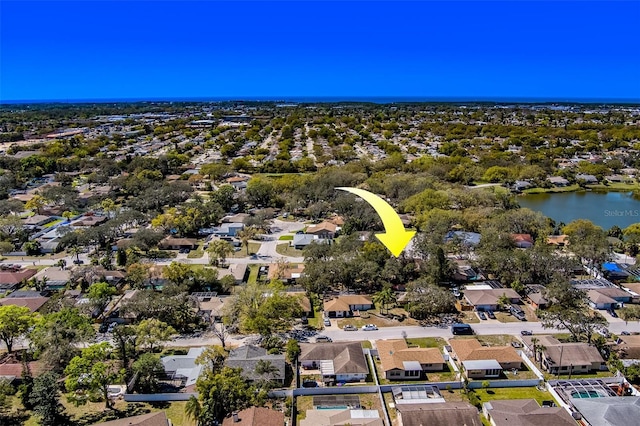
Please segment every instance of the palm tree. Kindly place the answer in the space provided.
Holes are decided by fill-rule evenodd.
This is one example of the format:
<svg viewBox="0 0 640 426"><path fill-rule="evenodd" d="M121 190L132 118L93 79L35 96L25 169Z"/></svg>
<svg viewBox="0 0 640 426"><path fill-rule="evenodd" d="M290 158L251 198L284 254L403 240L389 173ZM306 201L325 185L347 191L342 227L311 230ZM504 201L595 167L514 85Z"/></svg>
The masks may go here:
<svg viewBox="0 0 640 426"><path fill-rule="evenodd" d="M272 385L272 378L275 378L279 376L279 371L277 367L273 365L270 361L266 360L258 360L255 369L256 374L261 376L258 381L261 388L266 389L270 388Z"/></svg>
<svg viewBox="0 0 640 426"><path fill-rule="evenodd" d="M396 296L394 292L390 286L385 285L382 290L376 293L373 298L374 303L379 305L380 313L382 313L382 310L385 309L388 315L388 305L396 302Z"/></svg>
<svg viewBox="0 0 640 426"><path fill-rule="evenodd" d="M210 263L217 265L224 264L226 257L234 251L233 247L228 241L222 240L212 240L207 250L210 256Z"/></svg>
<svg viewBox="0 0 640 426"><path fill-rule="evenodd" d="M257 234L257 230L254 228L249 227L242 230L237 233L238 238L240 238L242 245L246 247L246 253L248 256L249 252L249 247L248 249L249 240L253 239Z"/></svg>
<svg viewBox="0 0 640 426"><path fill-rule="evenodd" d="M79 255L82 251L82 250L79 246L75 245L68 249L69 254L72 256L76 256L76 263L79 264L80 262Z"/></svg>
<svg viewBox="0 0 640 426"><path fill-rule="evenodd" d="M195 396L191 396L187 402L185 406L185 413L188 418L196 421L196 425L199 425L199 419L202 413L202 408L199 401Z"/></svg>

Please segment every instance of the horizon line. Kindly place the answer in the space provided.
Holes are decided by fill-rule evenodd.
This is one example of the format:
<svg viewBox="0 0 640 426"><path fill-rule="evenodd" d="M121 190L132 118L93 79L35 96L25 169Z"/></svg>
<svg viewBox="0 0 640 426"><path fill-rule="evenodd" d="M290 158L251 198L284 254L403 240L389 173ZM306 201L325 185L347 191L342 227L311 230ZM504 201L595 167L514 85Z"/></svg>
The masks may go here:
<svg viewBox="0 0 640 426"><path fill-rule="evenodd" d="M554 103L597 104L607 103L616 104L640 104L640 98L572 97L491 96L337 96L333 95L319 96L309 95L287 96L248 96L207 96L191 97L187 96L165 97L134 97L100 98L32 99L22 99L0 100L0 105L35 104L57 103L63 104L100 103L180 102L286 102L309 103L336 103L347 102L385 104L396 103Z"/></svg>

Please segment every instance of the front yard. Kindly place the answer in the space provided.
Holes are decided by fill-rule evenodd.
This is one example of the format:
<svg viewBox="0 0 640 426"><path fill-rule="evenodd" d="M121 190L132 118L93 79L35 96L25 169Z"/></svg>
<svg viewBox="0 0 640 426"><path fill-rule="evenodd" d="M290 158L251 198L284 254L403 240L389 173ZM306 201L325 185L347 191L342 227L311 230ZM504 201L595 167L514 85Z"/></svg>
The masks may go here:
<svg viewBox="0 0 640 426"><path fill-rule="evenodd" d="M295 257L304 257L303 250L298 250L293 247L288 244L290 243L281 243L283 244L278 244L276 247L276 252L284 256Z"/></svg>
<svg viewBox="0 0 640 426"><path fill-rule="evenodd" d="M243 246L242 248L241 246L239 251L235 251L230 255L227 257L234 258L244 258L248 256L247 251L247 247ZM261 246L261 243L252 242L248 242L248 251L249 255L257 253Z"/></svg>

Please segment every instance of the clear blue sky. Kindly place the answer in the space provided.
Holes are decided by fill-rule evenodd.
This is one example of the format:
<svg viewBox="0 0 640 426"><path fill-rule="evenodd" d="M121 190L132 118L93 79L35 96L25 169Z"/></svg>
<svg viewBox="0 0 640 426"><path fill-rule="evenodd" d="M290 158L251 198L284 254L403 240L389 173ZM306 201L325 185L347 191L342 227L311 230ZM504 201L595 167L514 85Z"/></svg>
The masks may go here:
<svg viewBox="0 0 640 426"><path fill-rule="evenodd" d="M368 2L312 1L259 2L180 1L15 1L0 0L0 100L226 97L242 98L312 96L363 97L369 96L495 98L504 97L640 99L640 2L525 1L452 1Z"/></svg>

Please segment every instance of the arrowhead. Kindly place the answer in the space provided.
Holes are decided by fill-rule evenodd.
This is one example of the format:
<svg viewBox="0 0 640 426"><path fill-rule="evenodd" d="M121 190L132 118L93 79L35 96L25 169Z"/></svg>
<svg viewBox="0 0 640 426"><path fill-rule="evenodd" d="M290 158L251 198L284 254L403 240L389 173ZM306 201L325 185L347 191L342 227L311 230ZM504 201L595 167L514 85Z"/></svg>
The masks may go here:
<svg viewBox="0 0 640 426"><path fill-rule="evenodd" d="M388 233L384 233L376 234L376 236L389 250L395 257L398 257L416 233L415 231L407 231L402 228L402 231L398 232Z"/></svg>

